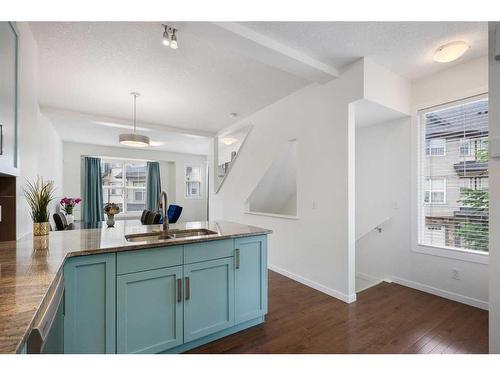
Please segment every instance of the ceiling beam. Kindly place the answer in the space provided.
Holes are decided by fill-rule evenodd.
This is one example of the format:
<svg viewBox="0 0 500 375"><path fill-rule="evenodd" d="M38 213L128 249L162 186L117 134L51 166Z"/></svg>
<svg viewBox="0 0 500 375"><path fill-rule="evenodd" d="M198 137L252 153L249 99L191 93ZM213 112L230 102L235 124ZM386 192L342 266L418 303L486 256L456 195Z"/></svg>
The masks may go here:
<svg viewBox="0 0 500 375"><path fill-rule="evenodd" d="M83 121L89 121L98 125L112 127L120 127L132 129L133 127L133 122L129 119L118 118L73 111L69 110L45 106L41 106L40 109L44 115L50 118L55 117L59 118L61 117ZM138 130L144 129L159 132L169 132L187 135L212 138L217 133L198 129L182 128L168 125L148 123L138 121L137 126Z"/></svg>
<svg viewBox="0 0 500 375"><path fill-rule="evenodd" d="M194 22L185 24L185 30L201 35L208 36L211 41L216 41L237 50L241 53L263 63L297 76L301 77L310 82L324 83L338 77L340 74L337 68L317 60L295 49L289 47L273 39L268 37L238 23L232 22Z"/></svg>

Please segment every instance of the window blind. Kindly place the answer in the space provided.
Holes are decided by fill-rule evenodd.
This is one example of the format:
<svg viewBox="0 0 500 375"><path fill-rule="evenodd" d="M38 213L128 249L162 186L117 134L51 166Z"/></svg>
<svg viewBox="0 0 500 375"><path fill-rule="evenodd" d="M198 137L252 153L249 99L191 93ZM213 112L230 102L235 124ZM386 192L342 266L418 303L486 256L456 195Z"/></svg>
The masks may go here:
<svg viewBox="0 0 500 375"><path fill-rule="evenodd" d="M420 244L424 245L462 250L488 252L489 203L488 186L488 98L482 96L425 110L419 113L420 131L418 208L418 239Z"/></svg>

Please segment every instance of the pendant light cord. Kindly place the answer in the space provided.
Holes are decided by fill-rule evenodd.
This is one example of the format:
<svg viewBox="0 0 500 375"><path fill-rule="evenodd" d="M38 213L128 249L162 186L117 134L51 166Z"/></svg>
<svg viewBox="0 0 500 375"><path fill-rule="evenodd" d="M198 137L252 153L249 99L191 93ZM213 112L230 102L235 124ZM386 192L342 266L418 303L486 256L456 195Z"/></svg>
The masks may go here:
<svg viewBox="0 0 500 375"><path fill-rule="evenodd" d="M131 92L131 94L134 98L134 108L133 113L134 121L133 119L134 125L134 135L136 132L136 101L138 96L140 96L141 95L137 92Z"/></svg>

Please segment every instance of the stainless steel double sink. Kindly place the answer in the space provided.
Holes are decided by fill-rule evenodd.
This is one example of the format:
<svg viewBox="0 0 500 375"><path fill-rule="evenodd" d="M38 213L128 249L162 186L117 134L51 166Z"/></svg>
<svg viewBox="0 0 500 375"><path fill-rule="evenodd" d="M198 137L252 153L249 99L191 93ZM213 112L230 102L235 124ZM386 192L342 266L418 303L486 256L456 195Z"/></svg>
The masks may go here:
<svg viewBox="0 0 500 375"><path fill-rule="evenodd" d="M213 235L219 233L203 228L199 228L197 229L173 229L166 232L162 231L155 232L145 233L130 234L125 236L126 240L130 242L159 241L165 241L174 239L185 238L197 238L205 236Z"/></svg>

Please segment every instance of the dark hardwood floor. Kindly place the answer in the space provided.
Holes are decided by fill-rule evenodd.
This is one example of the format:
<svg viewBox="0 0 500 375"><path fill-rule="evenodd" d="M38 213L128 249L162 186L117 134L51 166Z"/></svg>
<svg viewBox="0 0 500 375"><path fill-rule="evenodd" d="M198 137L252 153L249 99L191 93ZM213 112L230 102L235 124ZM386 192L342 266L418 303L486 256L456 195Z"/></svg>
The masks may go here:
<svg viewBox="0 0 500 375"><path fill-rule="evenodd" d="M346 304L334 298L273 272L269 271L269 311L265 323L192 350L188 353L406 353L488 353L488 315L486 311L395 284L383 283L359 293L357 302L350 304Z"/></svg>

